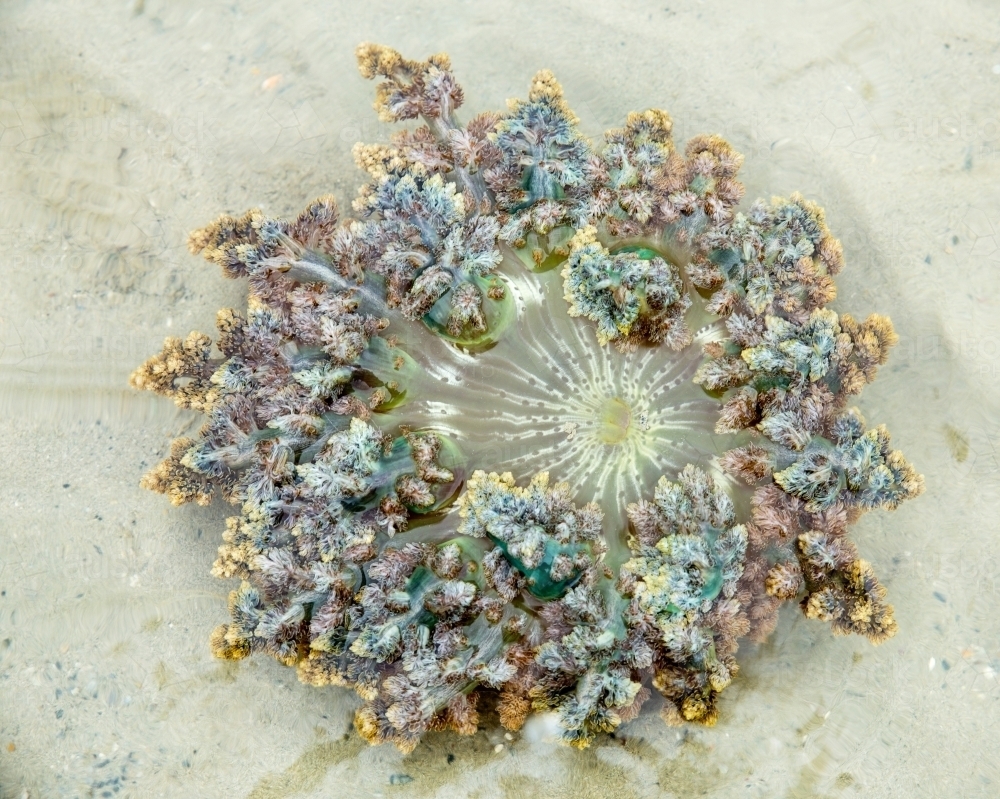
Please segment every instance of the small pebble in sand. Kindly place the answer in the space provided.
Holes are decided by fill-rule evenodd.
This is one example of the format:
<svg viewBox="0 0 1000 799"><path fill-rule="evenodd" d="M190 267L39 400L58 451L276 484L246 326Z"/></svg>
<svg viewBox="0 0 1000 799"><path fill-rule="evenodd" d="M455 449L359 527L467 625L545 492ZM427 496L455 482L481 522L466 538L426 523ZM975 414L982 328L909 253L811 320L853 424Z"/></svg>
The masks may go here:
<svg viewBox="0 0 1000 799"><path fill-rule="evenodd" d="M936 664L936 661L934 657L931 657L929 661L928 666L929 671L933 670Z"/></svg>
<svg viewBox="0 0 1000 799"><path fill-rule="evenodd" d="M503 744L497 744L494 748L494 753L498 753L502 752L505 748Z"/></svg>

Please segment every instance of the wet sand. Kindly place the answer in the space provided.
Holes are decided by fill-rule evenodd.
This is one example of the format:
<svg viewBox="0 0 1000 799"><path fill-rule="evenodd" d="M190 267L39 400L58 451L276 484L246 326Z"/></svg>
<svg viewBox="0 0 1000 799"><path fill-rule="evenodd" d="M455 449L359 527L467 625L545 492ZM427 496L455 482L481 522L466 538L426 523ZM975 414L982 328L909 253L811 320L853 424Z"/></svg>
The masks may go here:
<svg viewBox="0 0 1000 799"><path fill-rule="evenodd" d="M375 2L351 5L135 3L7 2L0 9L0 401L5 427L0 456L0 797L574 797L991 797L1000 794L998 578L1000 319L1000 19L987 3L770 3L766 14L738 2L646 4L625 12L606 0L586 5ZM826 207L830 226L843 241L848 267L838 279L837 311L890 314L902 342L858 403L870 423L883 423L928 481L926 495L893 513L869 513L854 537L889 589L901 632L878 649L855 638L839 638L788 608L768 645L741 648L741 674L722 699L722 719L714 729L669 729L651 712L582 753L540 741L531 727L509 740L493 725L468 738L435 733L410 756L361 743L352 731L353 695L299 685L293 672L263 657L229 665L210 658L208 632L225 617L228 585L209 576L227 506L175 508L137 486L143 472L165 455L168 440L198 423L169 402L129 390L126 376L168 336L212 328L216 308L242 304L241 289L186 252L186 232L219 214L258 205L280 216L329 191L346 207L360 180L349 155L355 140L386 141L390 131L370 111L372 86L356 73L352 49L362 40L383 41L416 58L445 49L466 92L466 113L503 106L543 66L556 72L587 133L597 136L632 110L663 106L673 115L678 142L700 132L721 132L744 154L748 198L799 191Z"/></svg>

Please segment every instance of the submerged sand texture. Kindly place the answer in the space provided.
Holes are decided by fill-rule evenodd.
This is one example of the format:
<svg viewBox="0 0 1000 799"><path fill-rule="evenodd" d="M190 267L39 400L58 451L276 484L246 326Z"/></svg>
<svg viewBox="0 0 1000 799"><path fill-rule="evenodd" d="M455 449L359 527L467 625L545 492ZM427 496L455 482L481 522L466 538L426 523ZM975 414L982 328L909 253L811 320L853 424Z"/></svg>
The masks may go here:
<svg viewBox="0 0 1000 799"><path fill-rule="evenodd" d="M1000 693L999 423L1000 417L1000 19L990 3L821 2L620 4L403 2L321 4L160 2L11 2L0 5L0 406L5 424L0 461L0 797L575 797L991 797L1000 795ZM241 287L186 253L185 233L219 214L257 206L286 215L325 191L347 205L360 179L349 155L355 140L386 141L390 131L370 111L372 87L355 72L353 49L360 40L384 41L415 58L446 50L466 91L466 112L502 107L507 96L523 95L536 68L552 68L589 135L620 123L628 111L658 105L672 113L679 142L699 132L721 132L744 154L748 198L800 191L825 206L848 259L834 307L861 316L875 311L892 316L902 343L859 403L927 477L927 493L894 513L869 513L854 536L888 587L901 632L878 649L856 638L838 638L788 608L768 645L741 649L742 674L723 697L716 728L668 728L651 712L582 753L550 743L538 725L510 737L491 725L471 738L435 733L411 755L362 743L352 731L353 695L299 685L293 672L262 656L233 665L211 659L207 636L226 615L227 585L208 574L228 507L170 509L164 498L138 489L138 479L195 420L166 401L128 389L127 374L168 336L212 328L216 308L242 304Z"/></svg>

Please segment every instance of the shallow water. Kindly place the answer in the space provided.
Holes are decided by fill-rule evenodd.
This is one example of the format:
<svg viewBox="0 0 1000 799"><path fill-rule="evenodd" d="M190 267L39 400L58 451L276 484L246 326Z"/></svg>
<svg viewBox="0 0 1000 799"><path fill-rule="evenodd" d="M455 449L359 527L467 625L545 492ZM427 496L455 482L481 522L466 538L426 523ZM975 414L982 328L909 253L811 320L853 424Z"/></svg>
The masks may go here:
<svg viewBox="0 0 1000 799"><path fill-rule="evenodd" d="M1000 116L1000 18L985 4L772 3L764 16L737 2L650 4L624 12L604 0L581 9L561 4L372 2L353 8L241 3L202 9L200 3L135 0L131 4L8 2L0 7L0 283L0 405L5 423L0 510L0 796L398 797L531 796L991 797L1000 794L1000 755L995 744L1000 664L998 388L1000 381ZM502 107L507 96L523 95L536 68L552 68L589 135L597 135L635 108L666 107L675 119L675 139L719 131L744 154L748 198L800 191L822 204L847 256L835 309L891 315L902 342L858 403L871 423L884 423L927 480L927 493L893 513L869 513L854 537L889 589L901 632L878 649L857 638L838 638L788 607L768 644L740 648L741 675L721 699L722 718L714 729L668 728L653 711L582 753L548 743L537 726L510 737L489 726L470 738L434 733L410 756L361 743L351 729L353 695L299 685L293 672L262 656L235 665L212 660L206 641L224 614L228 585L208 575L228 507L169 509L164 498L138 489L138 477L165 454L167 441L198 423L169 402L129 390L127 374L169 336L212 327L216 308L242 303L241 288L185 252L186 232L218 215L256 205L286 215L325 191L347 204L361 178L349 158L353 142L386 140L389 132L370 110L372 86L356 76L352 48L362 40L384 41L415 57L446 49L466 90L467 111Z"/></svg>

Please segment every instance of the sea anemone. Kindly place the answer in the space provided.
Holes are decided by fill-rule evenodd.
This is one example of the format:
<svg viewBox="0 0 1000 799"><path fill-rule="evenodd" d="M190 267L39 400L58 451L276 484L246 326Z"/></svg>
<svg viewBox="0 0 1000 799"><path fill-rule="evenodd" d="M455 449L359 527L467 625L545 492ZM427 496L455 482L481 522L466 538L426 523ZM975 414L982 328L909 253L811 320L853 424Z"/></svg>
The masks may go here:
<svg viewBox="0 0 1000 799"><path fill-rule="evenodd" d="M357 53L362 76L380 79L374 107L385 121L422 120L387 144L357 145L355 159L367 176L347 221L330 195L315 200L294 220L275 219L258 210L221 218L190 236L190 248L248 285L247 311L221 310L216 340L197 332L171 340L132 375L132 383L207 416L197 437L178 439L142 484L179 504L224 498L240 509L227 523L213 574L241 581L229 597L230 619L210 637L215 656L235 660L262 651L295 668L304 684L350 686L364 699L355 727L371 743L391 741L408 752L429 729L475 733L483 700L494 703L503 726L517 730L532 710L554 712L566 741L578 747L636 717L652 686L664 696L668 722L715 724L720 694L736 675L738 640L767 638L781 602L798 599L806 616L879 643L897 630L885 590L848 536L848 526L869 509L891 508L923 491L923 478L847 402L871 382L897 338L888 319L875 315L861 322L828 308L844 256L819 207L797 195L739 209L741 156L718 136L698 136L678 152L666 111L635 113L596 146L583 136L553 74L538 72L526 100L459 122L463 94L443 53L415 62L386 47L365 43Z"/></svg>

